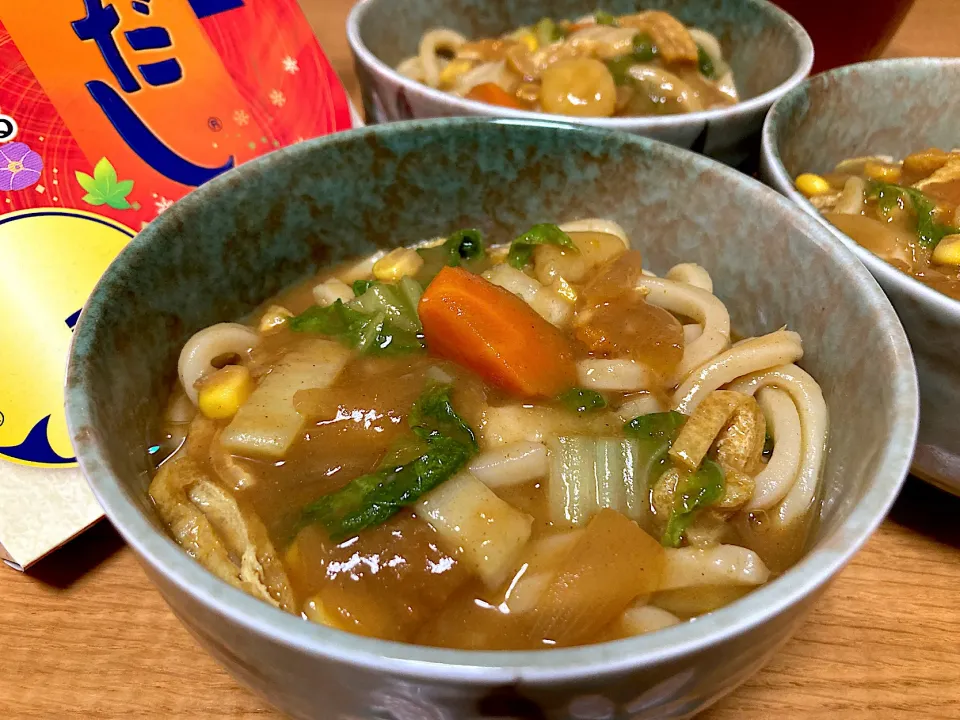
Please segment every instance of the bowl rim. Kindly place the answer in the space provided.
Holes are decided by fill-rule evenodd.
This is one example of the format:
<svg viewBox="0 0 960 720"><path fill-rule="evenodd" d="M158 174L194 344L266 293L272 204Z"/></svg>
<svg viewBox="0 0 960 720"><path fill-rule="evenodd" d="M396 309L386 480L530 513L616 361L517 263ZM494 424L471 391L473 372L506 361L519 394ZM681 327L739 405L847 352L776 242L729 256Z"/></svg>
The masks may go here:
<svg viewBox="0 0 960 720"><path fill-rule="evenodd" d="M360 0L352 8L347 19L347 39L356 59L401 86L407 95L419 96L471 116L505 117L532 120L555 119L593 127L644 132L680 128L722 119L741 118L766 110L782 95L801 83L809 74L814 62L814 45L805 28L787 12L765 0L739 0L773 19L788 30L796 45L800 58L798 65L783 82L761 94L724 108L717 108L679 115L606 118L582 118L499 107L450 94L411 79L401 74L384 62L365 45L360 30L360 23L373 4L382 0Z"/></svg>
<svg viewBox="0 0 960 720"><path fill-rule="evenodd" d="M879 314L877 324L896 363L889 382L893 392L889 439L879 452L878 471L866 481L864 495L843 522L781 577L730 605L692 621L654 633L604 644L540 651L470 651L441 649L363 637L317 625L283 612L227 584L195 562L141 511L112 469L109 456L95 429L84 366L88 355L97 353L98 308L107 304L112 288L123 285L127 265L151 251L151 246L178 226L173 212L162 215L125 247L98 282L85 305L74 333L67 372L65 402L67 422L80 467L107 516L144 563L171 586L200 606L249 632L296 651L371 672L399 675L415 680L489 686L502 683L550 684L579 678L608 676L673 660L721 643L759 626L816 594L857 552L886 515L906 477L919 424L919 392L914 362L902 324L875 280L845 247L835 242L814 219L796 209L788 200L755 180L700 155L640 136L610 133L578 125L472 117L401 122L356 129L300 143L253 160L205 184L178 202L188 212L201 212L220 192L229 192L234 178L243 174L259 175L326 148L365 142L372 135L443 132L450 128L493 126L533 127L560 133L587 133L616 141L664 161L687 165L700 172L719 172L790 216L815 246L838 258L837 271L856 285Z"/></svg>
<svg viewBox="0 0 960 720"><path fill-rule="evenodd" d="M809 93L812 88L826 85L841 86L849 75L881 76L885 74L919 69L924 71L948 67L960 72L960 58L912 57L908 58L894 58L863 62L826 71L805 80L776 101L765 119L761 133L761 158L768 176L774 187L823 225L861 260L884 287L915 298L923 305L929 306L953 318L954 322L960 323L960 301L940 292L884 261L827 221L813 204L795 188L793 179L787 172L778 146L783 134L782 124L789 115L785 108Z"/></svg>

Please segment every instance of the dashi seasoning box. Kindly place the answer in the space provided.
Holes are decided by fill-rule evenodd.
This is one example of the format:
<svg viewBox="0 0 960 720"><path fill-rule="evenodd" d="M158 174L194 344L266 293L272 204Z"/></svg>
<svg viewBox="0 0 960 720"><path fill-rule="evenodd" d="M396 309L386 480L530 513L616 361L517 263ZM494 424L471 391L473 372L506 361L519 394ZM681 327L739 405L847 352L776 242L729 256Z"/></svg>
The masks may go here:
<svg viewBox="0 0 960 720"><path fill-rule="evenodd" d="M62 388L70 340L83 304L102 272L135 234L190 190L242 163L280 147L357 125L359 121L295 0L1 0L0 5L0 557L16 570L25 568L99 519L102 513L76 464L64 418Z"/></svg>

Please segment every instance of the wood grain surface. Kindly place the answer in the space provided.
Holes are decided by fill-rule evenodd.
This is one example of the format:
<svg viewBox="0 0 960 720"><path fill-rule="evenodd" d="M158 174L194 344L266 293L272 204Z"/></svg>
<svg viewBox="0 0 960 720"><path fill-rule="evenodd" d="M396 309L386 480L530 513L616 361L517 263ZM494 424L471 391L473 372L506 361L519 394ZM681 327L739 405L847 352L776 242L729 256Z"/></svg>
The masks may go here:
<svg viewBox="0 0 960 720"><path fill-rule="evenodd" d="M889 519L829 589L799 633L762 672L701 716L705 720L860 720L960 718L960 501L910 478ZM131 552L107 523L102 523L24 575L0 569L0 719L121 718L281 718L266 703L240 687L205 654L171 614L147 580ZM960 0L919 0L888 49L888 55L960 55ZM301 0L322 44L355 99L358 92L342 27L351 0Z"/></svg>

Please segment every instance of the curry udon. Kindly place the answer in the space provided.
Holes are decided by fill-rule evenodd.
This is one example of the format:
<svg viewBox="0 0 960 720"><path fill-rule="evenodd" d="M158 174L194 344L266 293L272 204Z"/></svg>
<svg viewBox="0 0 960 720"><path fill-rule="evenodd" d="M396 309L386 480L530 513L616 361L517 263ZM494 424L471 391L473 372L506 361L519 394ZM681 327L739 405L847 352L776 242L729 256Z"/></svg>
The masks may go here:
<svg viewBox="0 0 960 720"><path fill-rule="evenodd" d="M937 149L927 149L907 156L901 162L889 156L856 157L843 160L831 172L820 175L805 173L796 178L797 187L828 221L865 248L895 267L954 299L960 299L960 151L947 152Z"/></svg>
<svg viewBox="0 0 960 720"><path fill-rule="evenodd" d="M649 272L617 223L589 218L561 225L537 224L505 246L487 247L479 231L462 230L414 248L399 248L324 273L268 302L248 323L224 323L202 330L187 342L180 356L177 382L154 450L159 464L149 492L176 542L216 576L282 610L342 630L390 640L465 649L532 649L593 643L658 630L720 607L785 571L801 555L817 498L827 432L827 410L817 382L796 364L803 355L800 335L784 328L736 341L728 312L705 268L679 264L659 278Z"/></svg>
<svg viewBox="0 0 960 720"><path fill-rule="evenodd" d="M465 98L507 108L583 117L663 115L686 113L731 105L738 101L737 90L717 37L702 29L688 27L667 12L650 10L617 17L602 11L572 21L543 18L535 26L521 27L501 36L469 39L449 28L433 28L422 35L417 54L399 63L397 71L418 82Z"/></svg>

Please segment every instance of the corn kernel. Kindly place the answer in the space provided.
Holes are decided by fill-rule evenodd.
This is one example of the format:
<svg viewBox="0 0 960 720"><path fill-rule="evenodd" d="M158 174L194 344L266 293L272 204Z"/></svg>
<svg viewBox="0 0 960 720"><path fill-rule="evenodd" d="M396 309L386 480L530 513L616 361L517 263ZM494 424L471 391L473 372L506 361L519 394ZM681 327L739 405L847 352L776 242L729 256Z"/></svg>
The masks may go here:
<svg viewBox="0 0 960 720"><path fill-rule="evenodd" d="M458 77L468 71L472 65L470 61L464 60L454 59L447 64L441 72L439 78L439 84L443 87L452 87L456 81Z"/></svg>
<svg viewBox="0 0 960 720"><path fill-rule="evenodd" d="M267 308L259 323L258 329L261 334L266 334L272 332L280 327L285 323L287 319L293 316L292 312L286 308L278 305L272 305Z"/></svg>
<svg viewBox="0 0 960 720"><path fill-rule="evenodd" d="M405 276L414 275L424 263L423 258L414 250L406 248L397 248L379 260L373 267L373 274L376 279L382 281L397 281Z"/></svg>
<svg viewBox="0 0 960 720"><path fill-rule="evenodd" d="M960 266L960 235L956 234L942 238L933 251L932 260L936 263L945 265Z"/></svg>
<svg viewBox="0 0 960 720"><path fill-rule="evenodd" d="M899 181L901 174L900 168L896 166L877 162L872 160L866 162L864 168L864 173L871 179L886 182L895 182Z"/></svg>
<svg viewBox="0 0 960 720"><path fill-rule="evenodd" d="M809 197L830 192L832 188L827 180L818 175L810 173L804 173L797 177L795 183L798 190L806 196Z"/></svg>
<svg viewBox="0 0 960 720"><path fill-rule="evenodd" d="M531 31L525 31L520 33L516 37L516 39L525 45L530 52L537 52L539 45L536 37Z"/></svg>
<svg viewBox="0 0 960 720"><path fill-rule="evenodd" d="M198 405L201 412L207 417L213 419L230 419L249 397L254 388L254 383L249 371L244 365L231 365L218 370L208 378L204 380L200 386L198 396Z"/></svg>

